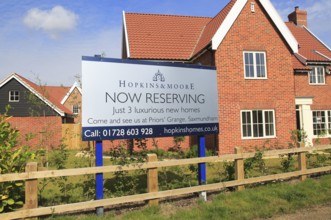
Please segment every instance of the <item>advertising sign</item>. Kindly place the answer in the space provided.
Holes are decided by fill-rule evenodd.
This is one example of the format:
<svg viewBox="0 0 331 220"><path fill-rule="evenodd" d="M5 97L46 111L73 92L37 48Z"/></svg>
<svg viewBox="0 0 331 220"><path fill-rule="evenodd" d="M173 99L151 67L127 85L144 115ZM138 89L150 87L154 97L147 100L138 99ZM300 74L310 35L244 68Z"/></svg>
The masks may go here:
<svg viewBox="0 0 331 220"><path fill-rule="evenodd" d="M218 117L218 100L216 72L215 68L195 65L188 65L159 62L135 61L95 57L82 57L82 84L83 88L82 109L82 133L83 140L102 140L125 139L193 135L215 134L219 132Z"/></svg>

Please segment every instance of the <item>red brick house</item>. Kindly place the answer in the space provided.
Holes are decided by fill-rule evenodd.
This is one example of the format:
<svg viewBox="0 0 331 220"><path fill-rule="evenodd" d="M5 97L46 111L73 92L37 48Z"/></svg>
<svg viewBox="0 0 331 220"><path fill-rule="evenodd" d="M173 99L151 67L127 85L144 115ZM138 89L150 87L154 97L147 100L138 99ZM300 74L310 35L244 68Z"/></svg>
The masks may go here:
<svg viewBox="0 0 331 220"><path fill-rule="evenodd" d="M10 105L10 109L7 115L12 116L9 121L14 127L20 131L22 144L27 144L34 148L43 147L47 147L50 149L59 145L62 138L62 125L75 123L76 118L75 115L80 115L81 90L76 83L72 87L56 86L46 86L38 85L27 79L15 73L13 73L4 79L0 84L0 109L1 113L5 113L5 106ZM26 135L31 135L32 139L27 143L24 140Z"/></svg>
<svg viewBox="0 0 331 220"><path fill-rule="evenodd" d="M297 120L297 125L298 129L303 129L307 134L307 142L312 143L330 144L329 138L331 137L331 101L330 97L331 91L331 78L330 74L331 66L331 49L326 45L308 29L307 16L307 12L299 9L297 6L294 11L288 16L289 20L286 24L299 43L299 50L294 59L293 64L295 80L295 88Z"/></svg>
<svg viewBox="0 0 331 220"><path fill-rule="evenodd" d="M231 0L214 18L200 17L150 14L123 13L123 58L145 60L154 60L209 65L216 66L218 78L220 134L216 136L207 136L207 147L216 149L221 153L233 153L234 146L249 148L267 143L280 147L287 147L291 139L291 131L298 129L304 129L307 134L307 144L312 144L313 140L322 134L328 136L328 132L331 128L331 101L328 97L331 91L331 80L329 75L331 62L331 50L310 32L306 25L301 27L307 20L307 13L300 11L297 7L289 17L291 22L284 23L269 0ZM189 145L195 144L195 137L189 137Z"/></svg>

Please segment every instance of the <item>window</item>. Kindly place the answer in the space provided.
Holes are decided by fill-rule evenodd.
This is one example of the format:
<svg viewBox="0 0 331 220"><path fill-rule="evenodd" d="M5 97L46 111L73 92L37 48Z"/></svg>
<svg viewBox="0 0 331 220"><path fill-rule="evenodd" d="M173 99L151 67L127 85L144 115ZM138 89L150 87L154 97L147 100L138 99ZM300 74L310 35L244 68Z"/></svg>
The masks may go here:
<svg viewBox="0 0 331 220"><path fill-rule="evenodd" d="M245 78L248 79L266 79L267 77L266 64L266 57L265 52L244 52L244 64Z"/></svg>
<svg viewBox="0 0 331 220"><path fill-rule="evenodd" d="M242 132L242 136L244 139L259 138L264 138L275 137L275 125L274 110L242 110L241 112Z"/></svg>
<svg viewBox="0 0 331 220"><path fill-rule="evenodd" d="M316 67L312 67L312 71L309 72L309 83L312 84L325 84L325 72L324 67L320 66L314 66Z"/></svg>
<svg viewBox="0 0 331 220"><path fill-rule="evenodd" d="M20 92L16 90L12 90L10 91L9 92L9 102L19 102L20 98Z"/></svg>
<svg viewBox="0 0 331 220"><path fill-rule="evenodd" d="M255 3L253 2L251 2L251 12L255 12Z"/></svg>
<svg viewBox="0 0 331 220"><path fill-rule="evenodd" d="M73 105L72 110L73 108L72 112L75 114L79 114L80 110L79 105Z"/></svg>
<svg viewBox="0 0 331 220"><path fill-rule="evenodd" d="M324 136L331 135L331 111L329 110L325 111L323 110L321 111L314 111L312 112L313 116L313 134L316 136Z"/></svg>

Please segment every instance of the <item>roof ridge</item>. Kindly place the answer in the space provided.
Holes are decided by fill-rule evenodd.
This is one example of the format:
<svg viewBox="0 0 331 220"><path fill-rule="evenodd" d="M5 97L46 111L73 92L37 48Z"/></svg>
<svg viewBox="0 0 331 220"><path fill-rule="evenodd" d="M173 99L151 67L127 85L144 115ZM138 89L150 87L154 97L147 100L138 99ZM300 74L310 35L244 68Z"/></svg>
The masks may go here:
<svg viewBox="0 0 331 220"><path fill-rule="evenodd" d="M196 49L199 44L201 37L202 37L205 30L210 21L206 24L205 24L201 31L199 36L194 46L189 58L190 60L194 55L196 53L194 53Z"/></svg>
<svg viewBox="0 0 331 220"><path fill-rule="evenodd" d="M230 12L232 8L236 1L237 0L230 0L213 18L208 22L207 23L204 27L202 32L198 40L190 58L191 58L196 55L204 49L208 44L201 48L199 48L198 47L199 51L196 51L201 39L202 39L203 35L204 37L205 32L209 26L213 22L217 19L224 13L226 12L224 11L229 9L228 13ZM224 20L219 24L220 25L222 24ZM213 39L210 39L210 43L211 41ZM214 35L216 33L215 31ZM217 32L217 29L216 30Z"/></svg>
<svg viewBox="0 0 331 220"><path fill-rule="evenodd" d="M300 28L306 29L305 30L316 39L326 48L331 52L331 49L321 40L314 34L305 26L304 25Z"/></svg>
<svg viewBox="0 0 331 220"><path fill-rule="evenodd" d="M127 14L142 15L149 15L149 16L151 15L165 17L179 17L194 18L206 18L204 19L208 18L211 19L214 17L204 16L200 16L184 15L169 14L165 14L151 13L146 13L130 12L124 12Z"/></svg>
<svg viewBox="0 0 331 220"><path fill-rule="evenodd" d="M329 60L330 62L331 60L331 58L325 55L317 50L313 49L315 50L312 51L320 56L322 56L324 58Z"/></svg>
<svg viewBox="0 0 331 220"><path fill-rule="evenodd" d="M49 87L58 88L72 88L70 86L60 85L61 86L48 85L44 85L44 87L48 87L51 88Z"/></svg>

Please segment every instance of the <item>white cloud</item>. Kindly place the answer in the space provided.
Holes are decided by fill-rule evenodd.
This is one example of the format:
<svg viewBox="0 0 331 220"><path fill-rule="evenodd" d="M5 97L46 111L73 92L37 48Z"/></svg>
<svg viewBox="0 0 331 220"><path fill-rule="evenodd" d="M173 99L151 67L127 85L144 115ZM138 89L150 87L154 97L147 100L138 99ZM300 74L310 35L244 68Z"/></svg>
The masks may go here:
<svg viewBox="0 0 331 220"><path fill-rule="evenodd" d="M56 6L49 10L43 10L36 8L30 9L27 13L23 20L24 24L29 28L37 30L41 30L47 33L50 37L54 39L58 37L61 32L65 32L74 29L77 24L78 19L78 15L68 10L61 6Z"/></svg>

